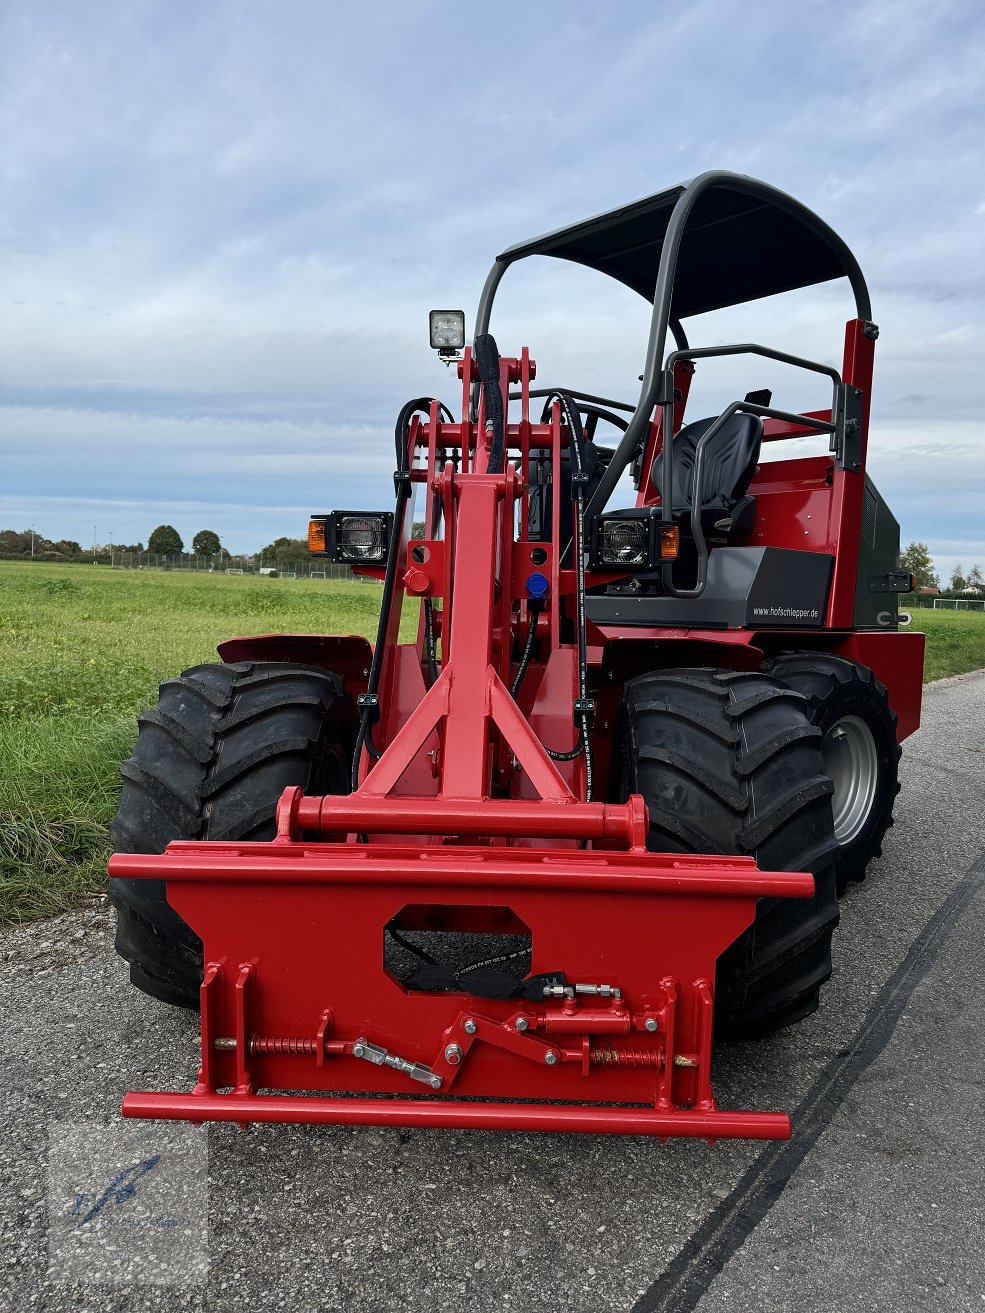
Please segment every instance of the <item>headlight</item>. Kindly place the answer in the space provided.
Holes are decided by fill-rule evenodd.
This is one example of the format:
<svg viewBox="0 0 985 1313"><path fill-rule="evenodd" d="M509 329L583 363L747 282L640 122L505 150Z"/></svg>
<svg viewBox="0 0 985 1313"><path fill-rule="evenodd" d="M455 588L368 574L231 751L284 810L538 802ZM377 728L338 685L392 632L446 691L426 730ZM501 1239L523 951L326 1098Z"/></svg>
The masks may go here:
<svg viewBox="0 0 985 1313"><path fill-rule="evenodd" d="M643 522L614 519L601 523L600 528L599 554L602 561L609 564L635 566L646 565L648 556L648 542L647 527Z"/></svg>
<svg viewBox="0 0 985 1313"><path fill-rule="evenodd" d="M393 514L389 512L336 511L326 516L311 517L308 530L308 548L314 554L324 554L338 562L350 564L382 565L386 564Z"/></svg>
<svg viewBox="0 0 985 1313"><path fill-rule="evenodd" d="M623 569L629 572L653 570L663 561L676 559L679 546L679 532L677 526L660 520L660 507L647 507L601 515L596 520L592 536L591 565L597 569Z"/></svg>

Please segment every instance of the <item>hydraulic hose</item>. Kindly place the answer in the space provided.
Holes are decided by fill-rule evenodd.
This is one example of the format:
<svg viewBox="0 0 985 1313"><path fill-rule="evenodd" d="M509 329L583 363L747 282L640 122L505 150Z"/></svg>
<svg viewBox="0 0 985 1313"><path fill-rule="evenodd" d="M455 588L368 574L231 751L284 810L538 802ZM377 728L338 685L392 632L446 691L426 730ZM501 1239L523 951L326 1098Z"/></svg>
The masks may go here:
<svg viewBox="0 0 985 1313"><path fill-rule="evenodd" d="M485 398L485 408L486 424L492 426L492 441L486 470L486 474L498 474L502 472L505 453L505 418L500 381L500 355L494 338L489 334L481 334L474 339L473 349Z"/></svg>
<svg viewBox="0 0 985 1313"><path fill-rule="evenodd" d="M429 681L429 685L433 686L438 678L438 669L434 626L433 613L433 604L430 598L425 598L423 603L424 621L425 649Z"/></svg>
<svg viewBox="0 0 985 1313"><path fill-rule="evenodd" d="M414 413L429 414L433 398L421 397L407 402L401 409L395 425L396 484L396 504L391 529L376 640L367 681L367 689L362 701L357 736L352 760L350 781L352 791L357 790L359 765L363 746L375 760L382 755L372 742L371 725L379 715L378 692L393 594L399 563L398 559L407 502L411 499L410 460L407 448L407 430ZM447 408L439 402L440 409L449 422L453 419Z"/></svg>
<svg viewBox="0 0 985 1313"><path fill-rule="evenodd" d="M587 630L584 556L585 530L585 487L588 479L583 462L584 434L578 409L572 397L565 392L556 392L548 400L545 411L556 397L562 407L569 432L569 441L574 472L572 481L575 518L576 599L579 682L579 694L575 709L576 722L580 724L579 740L571 750L562 753L547 748L548 755L555 761L572 761L584 752L586 769L586 801L591 801L593 781L587 684Z"/></svg>
<svg viewBox="0 0 985 1313"><path fill-rule="evenodd" d="M527 634L519 666L510 691L512 697L515 701L530 663L536 643L537 617L542 608L539 604L535 609L532 599L528 604L529 618Z"/></svg>

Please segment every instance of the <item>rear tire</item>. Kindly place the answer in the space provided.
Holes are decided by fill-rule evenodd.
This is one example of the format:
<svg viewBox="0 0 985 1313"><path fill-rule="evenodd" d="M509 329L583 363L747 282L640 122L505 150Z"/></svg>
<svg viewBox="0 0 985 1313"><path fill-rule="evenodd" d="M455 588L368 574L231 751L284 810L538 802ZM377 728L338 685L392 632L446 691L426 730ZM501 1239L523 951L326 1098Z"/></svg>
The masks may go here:
<svg viewBox="0 0 985 1313"><path fill-rule="evenodd" d="M849 883L864 880L869 861L881 856L883 838L893 822L893 806L899 790L898 765L901 754L896 735L897 717L889 704L887 690L867 667L829 654L803 653L780 656L764 666L764 671L807 697L812 722L823 734L821 749L826 769L834 784L833 807L835 831L839 846L835 864L836 883L839 895L845 892Z"/></svg>
<svg viewBox="0 0 985 1313"><path fill-rule="evenodd" d="M754 924L718 959L715 1020L719 1033L736 1038L753 1038L789 1025L817 1009L820 987L831 974L830 940L839 916L832 861L836 847L830 800L832 788L820 755L820 732L811 726L805 699L776 680L757 673L687 669L646 674L627 685L621 711L622 796L640 792L649 810L648 848L655 851L753 855L762 869L813 872L817 889L812 899L759 899Z"/></svg>
<svg viewBox="0 0 985 1313"><path fill-rule="evenodd" d="M159 706L138 716L139 732L133 755L121 767L123 786L118 810L109 830L115 852L161 853L172 839L267 840L275 835L275 806L285 787L298 786L312 793L348 793L355 718L339 677L320 669L285 663L245 663L200 665L161 685ZM116 949L130 964L130 981L141 990L171 1005L196 1008L202 972L202 942L167 902L164 880L110 879L108 896L117 909Z"/></svg>

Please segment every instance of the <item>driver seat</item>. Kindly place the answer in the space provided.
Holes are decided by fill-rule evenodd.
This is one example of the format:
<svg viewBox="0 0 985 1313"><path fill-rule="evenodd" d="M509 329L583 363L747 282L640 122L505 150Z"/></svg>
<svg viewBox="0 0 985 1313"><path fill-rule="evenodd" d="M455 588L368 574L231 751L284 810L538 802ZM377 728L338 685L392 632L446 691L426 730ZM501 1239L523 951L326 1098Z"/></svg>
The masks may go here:
<svg viewBox="0 0 985 1313"><path fill-rule="evenodd" d="M702 531L709 537L746 536L752 532L756 517L756 501L747 491L758 464L763 435L763 422L759 416L737 413L730 417L705 449L703 460L703 498L700 510ZM674 440L673 521L689 531L693 516L694 470L698 442L718 417L713 417L693 422L681 429ZM653 474L659 479L659 457Z"/></svg>

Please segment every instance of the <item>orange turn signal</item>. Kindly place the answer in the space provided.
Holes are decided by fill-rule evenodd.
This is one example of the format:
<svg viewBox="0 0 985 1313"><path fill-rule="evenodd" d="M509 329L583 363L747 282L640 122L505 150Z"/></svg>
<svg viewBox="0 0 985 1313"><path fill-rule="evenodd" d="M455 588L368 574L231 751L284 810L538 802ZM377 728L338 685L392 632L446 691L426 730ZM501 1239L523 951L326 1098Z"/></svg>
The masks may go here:
<svg viewBox="0 0 985 1313"><path fill-rule="evenodd" d="M326 520L322 518L313 518L309 520L307 534L307 543L308 551L313 554L325 554L327 550L326 535Z"/></svg>
<svg viewBox="0 0 985 1313"><path fill-rule="evenodd" d="M680 533L677 525L662 525L659 532L659 555L662 560L675 560L679 552Z"/></svg>

